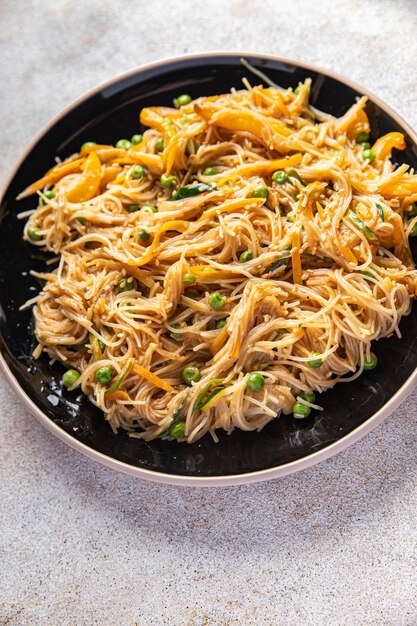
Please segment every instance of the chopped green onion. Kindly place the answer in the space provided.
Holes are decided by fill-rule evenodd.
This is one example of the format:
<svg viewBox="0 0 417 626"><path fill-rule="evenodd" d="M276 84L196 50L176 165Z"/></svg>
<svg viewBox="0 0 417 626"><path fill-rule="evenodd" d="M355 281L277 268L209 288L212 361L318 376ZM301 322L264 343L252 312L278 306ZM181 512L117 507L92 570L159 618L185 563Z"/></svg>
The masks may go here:
<svg viewBox="0 0 417 626"><path fill-rule="evenodd" d="M379 216L380 216L382 221L385 221L386 215L386 209L381 204L377 203L376 202L376 206Z"/></svg>
<svg viewBox="0 0 417 626"><path fill-rule="evenodd" d="M208 398L206 397L209 392L210 388L214 385L216 385L223 382L225 380L223 379L214 379L206 384L203 390L199 394L193 406L192 411L193 412L199 409L208 402Z"/></svg>
<svg viewBox="0 0 417 626"><path fill-rule="evenodd" d="M199 408L203 411L210 407L211 402L221 391L225 389L225 387L224 386L220 386L215 388L201 404Z"/></svg>
<svg viewBox="0 0 417 626"><path fill-rule="evenodd" d="M308 366L314 369L320 368L323 364L324 362L322 358L320 358L320 353L315 351L311 353L311 355L316 358L311 359L307 361Z"/></svg>
<svg viewBox="0 0 417 626"><path fill-rule="evenodd" d="M378 240L377 236L373 232L357 215L352 209L348 209L347 213L352 222L356 225L369 240L376 241Z"/></svg>
<svg viewBox="0 0 417 626"><path fill-rule="evenodd" d="M120 374L120 375L106 392L107 393L115 391L120 387L120 385L128 373L134 361L130 360L127 364L122 370Z"/></svg>
<svg viewBox="0 0 417 626"><path fill-rule="evenodd" d="M407 212L407 216L410 217L416 217L417 215L417 204L415 203L414 202L411 206L410 210Z"/></svg>
<svg viewBox="0 0 417 626"><path fill-rule="evenodd" d="M274 271L279 268L288 264L291 257L290 255L286 255L288 256L283 256L272 263L265 269L265 272L269 273Z"/></svg>
<svg viewBox="0 0 417 626"><path fill-rule="evenodd" d="M179 200L195 196L205 192L213 191L217 186L213 183L208 184L200 182L198 182L184 187L180 187L172 196L171 201Z"/></svg>
<svg viewBox="0 0 417 626"><path fill-rule="evenodd" d="M305 181L299 174L296 169L291 169L287 172L288 176L289 177L293 177L297 179L300 183L302 186L306 186L306 182Z"/></svg>
<svg viewBox="0 0 417 626"><path fill-rule="evenodd" d="M124 277L119 280L117 284L117 289L119 293L120 293L136 289L136 282L135 278L131 277Z"/></svg>
<svg viewBox="0 0 417 626"><path fill-rule="evenodd" d="M140 241L144 242L148 241L150 237L149 233L145 229L141 229L138 234Z"/></svg>
<svg viewBox="0 0 417 626"><path fill-rule="evenodd" d="M227 323L227 319L225 318L226 319L221 319L216 322L216 329L220 329L225 327Z"/></svg>
<svg viewBox="0 0 417 626"><path fill-rule="evenodd" d="M247 250L243 252L242 252L239 257L239 261L240 263L244 263L248 262L253 259L253 254L251 251Z"/></svg>
<svg viewBox="0 0 417 626"><path fill-rule="evenodd" d="M128 212L130 213L134 213L140 210L141 210L141 206L137 204L132 204L128 206Z"/></svg>

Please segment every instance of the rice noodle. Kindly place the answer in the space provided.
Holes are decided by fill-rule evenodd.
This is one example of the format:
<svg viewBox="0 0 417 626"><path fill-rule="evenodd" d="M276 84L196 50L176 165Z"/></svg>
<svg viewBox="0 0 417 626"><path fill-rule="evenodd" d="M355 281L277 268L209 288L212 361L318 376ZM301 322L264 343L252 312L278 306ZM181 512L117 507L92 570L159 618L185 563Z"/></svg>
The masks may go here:
<svg viewBox="0 0 417 626"><path fill-rule="evenodd" d="M174 422L185 421L184 440L191 443L209 432L217 441L216 429L259 430L281 413L290 413L297 399L312 409L319 405L302 400L301 392L321 392L360 375L373 341L398 333L401 317L410 313L412 300L417 294L417 276L407 240L417 220L406 221L417 192L417 177L404 165L396 170L390 159L392 147L401 147L399 137L375 142L375 161L363 160L363 147L354 139L359 132L370 132L362 97L339 119L317 112L309 103L310 79L296 90L257 86L214 97L200 98L180 108L154 107L142 110L140 120L148 128L139 144L124 150L105 145L88 146L50 170L42 180L28 188L20 197L39 192L38 209L26 213L25 239L60 258L57 269L42 275L46 286L33 300L38 357L42 351L82 373L76 384L102 410L114 431L121 427L146 440L166 435ZM198 182L211 185L195 196L174 200L178 187ZM96 380L96 371L105 365L112 370L112 384L121 377L116 392ZM189 386L182 383L181 372L190 364L199 368L201 379ZM261 391L251 391L247 385L250 372L261 372L266 383ZM211 308L209 295L218 291L226 302L222 309ZM166 188L160 183L161 174L176 176L176 187ZM279 184L271 176L277 168L289 175ZM182 281L186 273L194 273L196 283L187 288ZM322 367L310 367L312 357L323 359ZM143 178L134 178L137 165L145 167ZM255 191L260 185L269 189L266 198ZM253 257L241 263L239 258L247 250ZM217 321L225 319L225 327L216 328Z"/></svg>

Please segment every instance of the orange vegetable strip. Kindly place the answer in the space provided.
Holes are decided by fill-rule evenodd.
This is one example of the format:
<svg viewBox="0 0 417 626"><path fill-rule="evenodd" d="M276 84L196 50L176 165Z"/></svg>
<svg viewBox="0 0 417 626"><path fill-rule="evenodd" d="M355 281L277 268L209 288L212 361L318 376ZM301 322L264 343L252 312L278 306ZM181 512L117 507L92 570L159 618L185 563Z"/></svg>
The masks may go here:
<svg viewBox="0 0 417 626"><path fill-rule="evenodd" d="M162 379L137 363L134 363L132 369L136 374L144 378L157 387L162 389L167 392L171 392L175 389L172 386Z"/></svg>
<svg viewBox="0 0 417 626"><path fill-rule="evenodd" d="M112 392L106 393L105 398L108 400L112 401L121 400L130 401L131 399L129 395L125 391L121 390L117 390Z"/></svg>
<svg viewBox="0 0 417 626"><path fill-rule="evenodd" d="M70 188L66 189L66 197L68 201L74 203L79 202L83 202L92 198L96 195L99 190L102 177L102 166L99 158L95 152L91 152L86 159L82 167L83 173L79 180L73 184Z"/></svg>
<svg viewBox="0 0 417 626"><path fill-rule="evenodd" d="M85 159L82 158L70 161L65 161L57 165L48 171L45 176L32 184L17 196L17 200L25 198L40 190L47 185L54 184L67 175L80 171L81 166Z"/></svg>
<svg viewBox="0 0 417 626"><path fill-rule="evenodd" d="M403 134L399 132L390 132L381 137L376 141L372 147L373 152L375 153L375 157L382 160L390 156L393 148L396 148L403 151L406 147L406 145Z"/></svg>
<svg viewBox="0 0 417 626"><path fill-rule="evenodd" d="M272 173L277 170L296 166L301 162L302 156L299 152L291 156L270 161L266 160L241 166L232 170L223 178L217 181L220 186L230 179L239 176L267 175Z"/></svg>
<svg viewBox="0 0 417 626"><path fill-rule="evenodd" d="M244 199L233 200L222 204L205 211L203 213L197 221L197 222L206 220L208 216L209 217L216 216L218 212L227 213L235 211L237 209L242 208L253 205L260 205L264 202L264 198L246 198Z"/></svg>
<svg viewBox="0 0 417 626"><path fill-rule="evenodd" d="M143 256L135 262L128 263L137 266L141 266L146 264L150 261L156 256L157 252L156 251L159 246L161 237L166 231L172 230L177 231L183 233L188 229L189 225L188 221L180 220L176 220L174 221L170 221L163 224L158 228L155 234L153 241L151 245Z"/></svg>
<svg viewBox="0 0 417 626"><path fill-rule="evenodd" d="M296 229L292 236L292 244L293 246L291 254L292 256L293 281L297 284L302 284L302 270L300 248L300 233Z"/></svg>
<svg viewBox="0 0 417 626"><path fill-rule="evenodd" d="M226 328L227 327L223 327L217 335L215 339L213 341L210 347L210 350L213 355L217 354L218 351L223 347L227 340L229 336L228 332Z"/></svg>

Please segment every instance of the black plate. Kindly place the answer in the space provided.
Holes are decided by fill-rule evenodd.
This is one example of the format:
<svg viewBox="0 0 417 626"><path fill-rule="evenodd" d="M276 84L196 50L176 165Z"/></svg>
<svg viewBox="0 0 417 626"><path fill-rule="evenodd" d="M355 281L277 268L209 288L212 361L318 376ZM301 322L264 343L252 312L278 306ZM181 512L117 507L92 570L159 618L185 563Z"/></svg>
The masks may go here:
<svg viewBox="0 0 417 626"><path fill-rule="evenodd" d="M241 86L244 75L254 84L258 82L239 62L239 55L206 55L166 62L130 73L100 88L68 111L43 134L20 164L1 202L0 221L0 349L9 368L21 387L46 416L75 438L95 450L133 466L174 475L215 477L246 473L273 468L308 456L339 440L365 422L401 388L417 366L416 309L401 322L402 339L394 337L374 345L380 366L352 383L340 384L319 398L324 411L304 421L283 417L267 426L261 433L234 432L231 436L221 435L219 444L214 444L209 436L192 445L157 440L150 443L129 439L124 432L113 435L102 414L85 397L63 390L60 380L64 368L57 364L50 366L45 356L36 363L32 357L33 339L31 311L19 312L18 307L39 291L39 283L28 274L31 269L44 270L45 257L22 241L22 221L17 220L16 213L35 207L33 197L18 203L14 199L19 192L53 165L55 154L64 159L87 140L113 144L121 137L128 137L139 131L138 114L142 106L171 105L173 97L185 91L195 97L222 93ZM250 56L248 60L281 86L294 86L308 77L313 79L312 103L315 107L338 116L343 114L361 93L353 87L321 72L288 62ZM404 131L397 117L388 113L378 104L369 102L368 109L374 136L391 131ZM397 158L417 168L417 147L405 129L408 149Z"/></svg>

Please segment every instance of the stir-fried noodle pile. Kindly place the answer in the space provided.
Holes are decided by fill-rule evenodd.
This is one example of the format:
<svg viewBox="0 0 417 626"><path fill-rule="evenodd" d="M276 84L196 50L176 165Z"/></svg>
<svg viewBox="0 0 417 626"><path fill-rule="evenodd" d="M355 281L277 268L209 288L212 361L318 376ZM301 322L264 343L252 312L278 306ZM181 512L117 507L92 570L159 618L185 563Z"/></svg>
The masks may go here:
<svg viewBox="0 0 417 626"><path fill-rule="evenodd" d="M310 79L295 90L256 86L222 95L195 99L182 95L172 108L153 106L139 113L145 132L111 146L88 143L20 195L38 194L40 202L25 226L25 239L60 258L57 270L38 275L46 284L33 302L38 344L35 357L44 351L69 367L63 381L70 390L79 387L103 412L113 429L126 428L135 436L149 440L163 435L192 443L209 431L216 440L215 429L258 430L283 412L301 418L318 409L314 394L354 378L377 364L370 342L397 333L402 315L410 313L411 299L417 295L417 277L407 238L417 234L417 178L406 164L394 168L390 152L406 148L403 136L394 131L369 144L369 122L365 111L366 97L359 99L339 120L309 107Z"/></svg>

